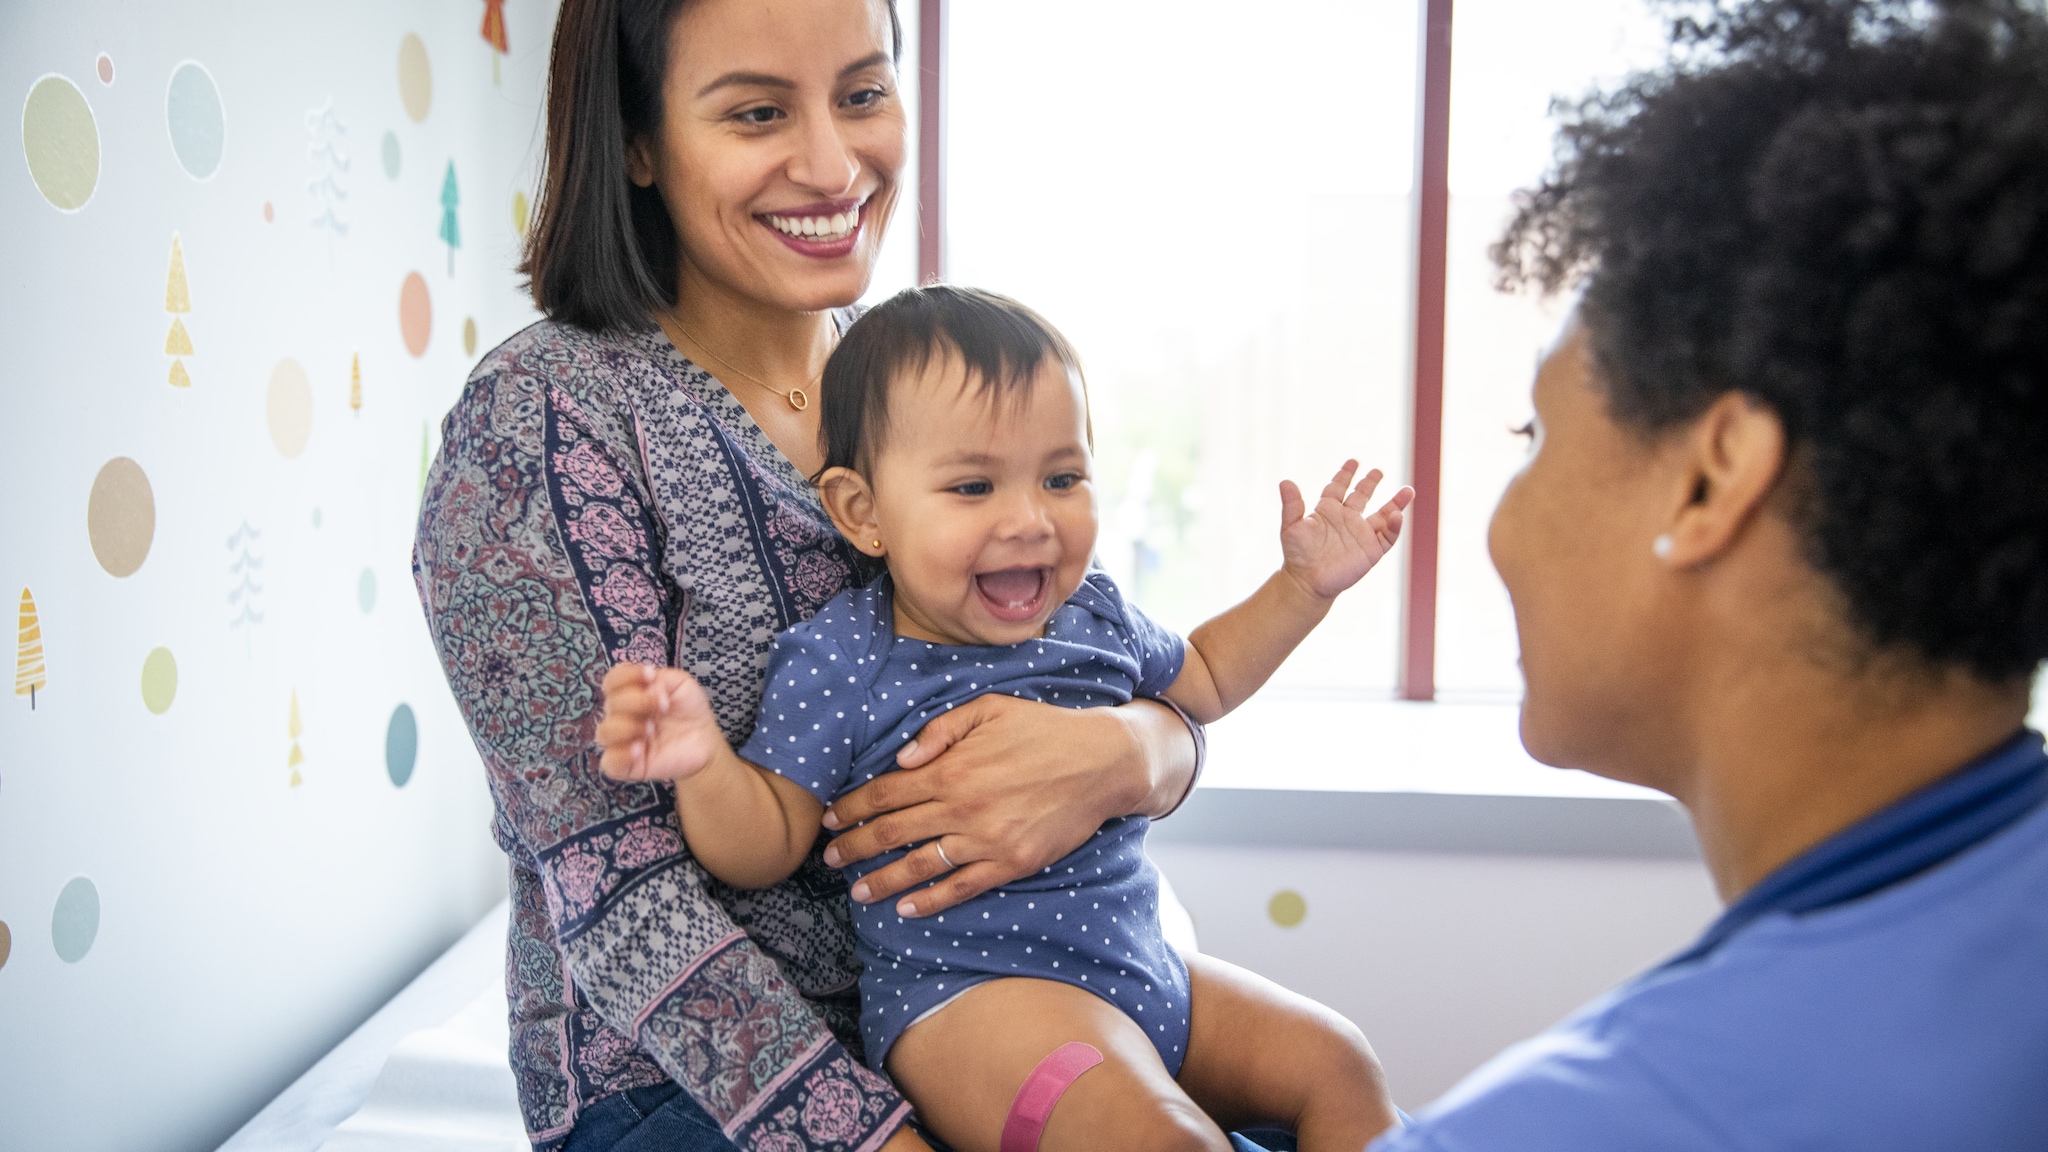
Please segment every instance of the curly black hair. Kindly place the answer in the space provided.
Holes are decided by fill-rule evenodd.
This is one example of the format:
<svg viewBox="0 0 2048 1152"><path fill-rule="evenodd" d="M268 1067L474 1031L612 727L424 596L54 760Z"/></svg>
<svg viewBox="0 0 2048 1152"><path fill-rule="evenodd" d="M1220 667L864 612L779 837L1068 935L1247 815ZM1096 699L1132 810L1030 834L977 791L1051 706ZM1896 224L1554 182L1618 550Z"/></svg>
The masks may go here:
<svg viewBox="0 0 2048 1152"><path fill-rule="evenodd" d="M1668 5L1674 50L1664 66L1558 107L1557 162L1538 186L1518 197L1516 216L1493 250L1503 287L1584 288L1579 305L1615 420L1650 434L1690 421L1726 392L1747 394L1779 415L1791 446L1794 515L1810 563L1842 592L1850 622L1869 644L2002 683L2030 674L2048 654L2048 21L2038 0L1703 0Z"/></svg>

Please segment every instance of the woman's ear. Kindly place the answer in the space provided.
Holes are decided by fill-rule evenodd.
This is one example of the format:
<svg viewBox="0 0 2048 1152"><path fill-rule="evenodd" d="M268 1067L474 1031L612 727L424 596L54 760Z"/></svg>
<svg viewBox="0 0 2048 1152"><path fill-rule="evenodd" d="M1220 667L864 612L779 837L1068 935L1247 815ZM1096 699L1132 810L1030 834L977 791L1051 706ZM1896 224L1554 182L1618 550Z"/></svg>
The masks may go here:
<svg viewBox="0 0 2048 1152"><path fill-rule="evenodd" d="M637 187L645 188L655 184L655 166L652 153L644 136L628 133L626 140L625 153L627 172L630 181Z"/></svg>
<svg viewBox="0 0 2048 1152"><path fill-rule="evenodd" d="M877 520L874 495L866 479L854 470L843 467L832 467L823 473L817 481L822 502L837 529L855 548L872 557L881 557L886 552Z"/></svg>
<svg viewBox="0 0 2048 1152"><path fill-rule="evenodd" d="M1728 393L1716 401L1674 445L1683 465L1678 475L1683 485L1667 530L1652 543L1657 558L1679 569L1707 562L1725 553L1768 500L1785 468L1787 446L1783 421L1773 409L1742 393Z"/></svg>

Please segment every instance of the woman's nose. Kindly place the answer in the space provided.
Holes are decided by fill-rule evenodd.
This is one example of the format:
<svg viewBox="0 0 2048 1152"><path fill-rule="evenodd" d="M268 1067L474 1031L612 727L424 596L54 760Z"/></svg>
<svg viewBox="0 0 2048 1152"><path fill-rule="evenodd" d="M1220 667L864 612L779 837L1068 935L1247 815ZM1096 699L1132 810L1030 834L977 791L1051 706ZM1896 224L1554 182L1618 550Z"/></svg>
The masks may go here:
<svg viewBox="0 0 2048 1152"><path fill-rule="evenodd" d="M837 118L829 114L808 117L789 169L789 176L794 182L816 191L827 198L839 198L851 191L860 170L860 163L842 135Z"/></svg>

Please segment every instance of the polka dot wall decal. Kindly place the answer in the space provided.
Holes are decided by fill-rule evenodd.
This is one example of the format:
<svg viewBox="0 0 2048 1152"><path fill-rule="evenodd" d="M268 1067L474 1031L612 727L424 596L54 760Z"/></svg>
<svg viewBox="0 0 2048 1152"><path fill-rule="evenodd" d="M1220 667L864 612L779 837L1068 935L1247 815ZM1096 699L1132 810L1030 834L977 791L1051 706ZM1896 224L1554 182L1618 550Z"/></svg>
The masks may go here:
<svg viewBox="0 0 2048 1152"><path fill-rule="evenodd" d="M311 526L317 530L323 526L324 520L323 513L320 508L316 507L310 511Z"/></svg>
<svg viewBox="0 0 2048 1152"><path fill-rule="evenodd" d="M462 336L465 356L474 356L478 339L477 328L473 317L466 317L463 325Z"/></svg>
<svg viewBox="0 0 2048 1152"><path fill-rule="evenodd" d="M9 927L4 921L0 921L0 969L4 969L11 952L11 931Z"/></svg>
<svg viewBox="0 0 2048 1152"><path fill-rule="evenodd" d="M153 714L162 715L170 708L175 698L178 684L178 672L175 658L167 648L157 647L148 654L143 665L141 677L141 692L146 707Z"/></svg>
<svg viewBox="0 0 2048 1152"><path fill-rule="evenodd" d="M113 62L108 54L102 53L97 56L95 64L95 71L103 85L111 85L115 78L115 70Z"/></svg>
<svg viewBox="0 0 2048 1152"><path fill-rule="evenodd" d="M100 923L100 898L95 885L88 877L78 876L68 881L59 894L52 913L51 931L52 941L59 958L68 963L76 963L88 953L94 944Z"/></svg>
<svg viewBox="0 0 2048 1152"><path fill-rule="evenodd" d="M398 77L402 102L408 116L416 123L424 121L429 113L432 99L432 76L425 45L415 33L408 33L401 42L398 61Z"/></svg>
<svg viewBox="0 0 2048 1152"><path fill-rule="evenodd" d="M357 586L357 599L361 611L367 614L374 609L377 592L377 581L372 569L365 567L360 573Z"/></svg>
<svg viewBox="0 0 2048 1152"><path fill-rule="evenodd" d="M512 201L512 220L515 234L523 238L526 234L529 226L530 204L524 191L515 191Z"/></svg>
<svg viewBox="0 0 2048 1152"><path fill-rule="evenodd" d="M128 457L117 457L105 463L95 478L88 498L87 517L88 537L96 559L109 574L122 579L140 569L151 548L155 524L155 507L152 487L140 465Z"/></svg>
<svg viewBox="0 0 2048 1152"><path fill-rule="evenodd" d="M303 368L292 358L284 358L274 367L269 383L266 400L266 414L270 435L279 453L288 459L297 457L303 450L310 436L312 417L312 392Z"/></svg>
<svg viewBox="0 0 2048 1152"><path fill-rule="evenodd" d="M403 788L409 780L416 764L418 734L415 716L409 705L400 704L393 711L387 729L386 750L387 772L394 786Z"/></svg>
<svg viewBox="0 0 2048 1152"><path fill-rule="evenodd" d="M408 273L402 285L399 306L401 332L406 349L414 358L423 356L427 348L431 332L432 311L429 293L423 277L416 271Z"/></svg>
<svg viewBox="0 0 2048 1152"><path fill-rule="evenodd" d="M266 223L274 222L275 213L273 204L269 201L265 201L262 208L262 213Z"/></svg>
<svg viewBox="0 0 2048 1152"><path fill-rule="evenodd" d="M218 171L224 150L224 113L218 90L209 71L196 61L187 60L174 67L166 94L166 121L174 153L181 167L195 180L207 181Z"/></svg>
<svg viewBox="0 0 2048 1152"><path fill-rule="evenodd" d="M39 78L29 91L22 113L22 137L24 153L33 182L47 201L62 212L75 212L84 207L94 193L100 168L100 144L95 117L81 90L65 76L50 74Z"/></svg>
<svg viewBox="0 0 2048 1152"><path fill-rule="evenodd" d="M1269 902L1267 909L1270 919L1277 925L1284 928L1291 928L1297 926L1304 920L1306 913L1306 901L1300 894L1290 890L1284 890L1275 894Z"/></svg>
<svg viewBox="0 0 2048 1152"><path fill-rule="evenodd" d="M388 178L395 180L400 174L402 157L399 140L393 132L387 130L381 141L381 158L383 169Z"/></svg>

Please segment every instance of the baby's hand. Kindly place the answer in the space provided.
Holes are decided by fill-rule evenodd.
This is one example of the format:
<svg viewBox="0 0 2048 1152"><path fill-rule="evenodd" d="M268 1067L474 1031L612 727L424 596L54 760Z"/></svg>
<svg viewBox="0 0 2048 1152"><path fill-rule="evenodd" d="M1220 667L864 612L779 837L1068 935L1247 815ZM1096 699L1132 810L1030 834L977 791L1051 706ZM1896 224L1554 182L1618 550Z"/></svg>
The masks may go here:
<svg viewBox="0 0 2048 1152"><path fill-rule="evenodd" d="M601 769L613 779L680 781L700 773L726 744L702 686L685 671L642 664L620 664L609 670L603 684L604 714L597 728L597 739L603 750Z"/></svg>
<svg viewBox="0 0 2048 1152"><path fill-rule="evenodd" d="M1391 548L1399 537L1406 509L1414 498L1413 488L1403 487L1369 517L1363 514L1383 474L1377 469L1368 472L1353 489L1349 485L1359 466L1357 460L1349 460L1324 489L1313 511L1304 516L1304 497L1292 481L1281 481L1283 568L1315 595L1329 600L1358 582Z"/></svg>

